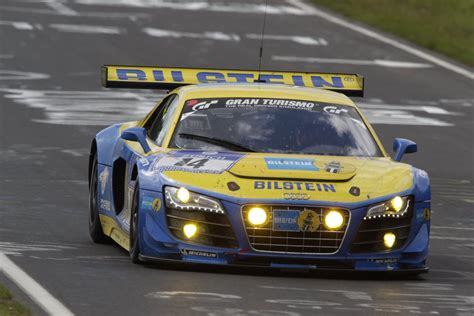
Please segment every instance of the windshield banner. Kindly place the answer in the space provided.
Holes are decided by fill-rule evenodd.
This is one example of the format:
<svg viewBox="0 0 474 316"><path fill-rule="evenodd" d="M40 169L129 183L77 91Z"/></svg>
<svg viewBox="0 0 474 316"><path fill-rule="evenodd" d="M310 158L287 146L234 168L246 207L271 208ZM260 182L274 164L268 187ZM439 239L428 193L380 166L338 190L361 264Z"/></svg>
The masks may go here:
<svg viewBox="0 0 474 316"><path fill-rule="evenodd" d="M204 99L192 99L185 102L183 113L188 115L182 115L181 121L186 118L191 114L200 112L198 111L217 109L253 109L264 108L269 109L273 108L278 109L286 109L303 110L315 112L319 112L338 115L353 116L357 118L357 116L353 108L349 106L339 105L312 101L269 98L208 98Z"/></svg>

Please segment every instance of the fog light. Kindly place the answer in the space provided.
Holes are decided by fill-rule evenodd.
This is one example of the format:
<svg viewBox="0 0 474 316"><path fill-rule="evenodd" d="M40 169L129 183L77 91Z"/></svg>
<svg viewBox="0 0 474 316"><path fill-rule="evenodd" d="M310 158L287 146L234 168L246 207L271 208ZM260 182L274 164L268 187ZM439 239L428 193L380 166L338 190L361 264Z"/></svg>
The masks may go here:
<svg viewBox="0 0 474 316"><path fill-rule="evenodd" d="M176 191L176 195L180 202L185 203L189 202L190 198L190 193L186 188L182 187Z"/></svg>
<svg viewBox="0 0 474 316"><path fill-rule="evenodd" d="M255 207L251 209L250 210L247 216L250 223L255 226L259 226L265 224L267 221L267 212L263 209L259 207Z"/></svg>
<svg viewBox="0 0 474 316"><path fill-rule="evenodd" d="M344 219L342 214L338 211L333 210L326 214L324 218L324 224L327 229L331 230L335 230L341 228L344 222Z"/></svg>
<svg viewBox="0 0 474 316"><path fill-rule="evenodd" d="M187 224L183 226L183 231L185 235L188 239L190 239L196 235L197 231L197 226L194 224Z"/></svg>
<svg viewBox="0 0 474 316"><path fill-rule="evenodd" d="M395 196L390 202L392 208L395 212L399 212L402 208L404 203L403 199L399 196Z"/></svg>
<svg viewBox="0 0 474 316"><path fill-rule="evenodd" d="M396 237L394 233L388 232L389 233L385 233L384 238L384 243L385 247L390 248L392 248L394 245L396 241Z"/></svg>

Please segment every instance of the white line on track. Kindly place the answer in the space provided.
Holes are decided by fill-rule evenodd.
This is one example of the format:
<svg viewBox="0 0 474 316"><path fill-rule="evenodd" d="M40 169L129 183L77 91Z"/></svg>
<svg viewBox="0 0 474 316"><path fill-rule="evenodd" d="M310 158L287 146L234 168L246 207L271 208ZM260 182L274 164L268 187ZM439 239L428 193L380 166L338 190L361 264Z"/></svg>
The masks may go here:
<svg viewBox="0 0 474 316"><path fill-rule="evenodd" d="M5 255L0 252L0 270L44 310L47 314L52 315L64 316L75 315L58 300L54 297L43 287L27 274Z"/></svg>
<svg viewBox="0 0 474 316"><path fill-rule="evenodd" d="M49 26L54 29L58 31L67 32L77 33L90 34L120 34L124 32L118 27L111 26L89 25L85 25L63 24L50 24Z"/></svg>
<svg viewBox="0 0 474 316"><path fill-rule="evenodd" d="M418 105L389 104L370 103L366 102L357 102L358 106L364 109L393 110L408 110L418 112L425 112L430 114L445 115L460 115L456 112L451 112L439 107L434 106Z"/></svg>
<svg viewBox="0 0 474 316"><path fill-rule="evenodd" d="M439 229L446 229L457 230L461 230L474 231L474 228L466 227L459 227L443 226L433 226L432 224L431 228L436 230Z"/></svg>
<svg viewBox="0 0 474 316"><path fill-rule="evenodd" d="M143 32L150 36L156 37L179 38L204 39L215 40L228 41L232 41L239 42L241 37L236 34L231 33L215 32L205 32L201 33L185 32L176 31L154 28L144 28Z"/></svg>
<svg viewBox="0 0 474 316"><path fill-rule="evenodd" d="M453 258L457 258L474 260L474 256L468 255L458 255L454 254L451 252L442 253L438 253L430 251L429 255L432 256L436 256Z"/></svg>
<svg viewBox="0 0 474 316"><path fill-rule="evenodd" d="M440 236L431 234L430 237L430 239L443 240L461 241L465 241L474 242L474 238L458 237L444 236Z"/></svg>
<svg viewBox="0 0 474 316"><path fill-rule="evenodd" d="M349 22L343 19L317 9L313 6L305 3L301 0L287 0L288 3L299 8L328 21L354 31L392 46L442 67L449 70L464 76L470 79L474 79L474 73L466 69L441 59L434 56L421 50L402 43L398 41L384 36L376 32L363 27L354 23Z"/></svg>
<svg viewBox="0 0 474 316"><path fill-rule="evenodd" d="M328 45L328 41L326 39L322 38L316 38L308 36L304 36L298 35L300 36L290 35L279 35L265 34L265 40L289 41L291 41L298 44L305 45L317 45L326 46ZM246 34L246 38L251 39L257 40L261 40L262 35L260 34Z"/></svg>
<svg viewBox="0 0 474 316"><path fill-rule="evenodd" d="M9 80L7 81L16 80L30 80L47 79L51 77L47 74L37 73L27 72L12 70L2 70L4 69L0 70L0 80Z"/></svg>
<svg viewBox="0 0 474 316"><path fill-rule="evenodd" d="M258 287L265 289L281 290L290 291L303 291L307 292L311 291L329 293L339 293L343 295L352 300L363 300L372 301L372 298L367 292L359 291L341 290L323 289L310 288L292 287L273 286L269 285L263 285Z"/></svg>
<svg viewBox="0 0 474 316"><path fill-rule="evenodd" d="M254 14L263 14L266 12L267 14L286 15L307 15L312 14L294 6L289 6L285 4L280 5L269 2L267 6L263 1L252 1L245 2L235 1L230 1L188 0L181 1L171 0L91 0L74 0L75 3L83 5L116 6L120 6L153 9L170 9L177 10L200 11L223 12L229 12L233 14L239 13Z"/></svg>
<svg viewBox="0 0 474 316"><path fill-rule="evenodd" d="M434 67L430 64L399 61L374 59L376 60L368 60L346 59L322 58L308 57L286 56L272 56L272 59L278 61L296 62L317 63L345 64L354 65L375 66L379 66L393 68L429 68Z"/></svg>
<svg viewBox="0 0 474 316"><path fill-rule="evenodd" d="M0 89L0 95L8 99L13 99L15 103L23 104L29 107L44 109L46 117L38 121L50 124L77 125L85 125L98 126L109 125L123 121L129 121L141 118L163 97L163 94L155 92L138 92L110 91L80 91L32 90Z"/></svg>
<svg viewBox="0 0 474 316"><path fill-rule="evenodd" d="M48 1L44 3L58 13L62 15L75 16L79 15L78 14L78 13L65 5L64 5L63 1L56 1L52 0L54 1Z"/></svg>
<svg viewBox="0 0 474 316"><path fill-rule="evenodd" d="M33 30L34 28L34 26L27 22L21 21L0 21L0 25L8 25L14 27L15 29L22 30Z"/></svg>
<svg viewBox="0 0 474 316"><path fill-rule="evenodd" d="M148 13L128 12L112 12L108 11L94 12L85 12L83 11L73 16L80 17L103 18L112 19L119 18L123 18L131 20L135 20L141 17L148 17L149 15ZM54 10L46 9L37 9L25 7L13 6L8 6L0 5L0 9L3 13L3 11L19 12L23 13L37 15L35 14L56 15L63 15Z"/></svg>

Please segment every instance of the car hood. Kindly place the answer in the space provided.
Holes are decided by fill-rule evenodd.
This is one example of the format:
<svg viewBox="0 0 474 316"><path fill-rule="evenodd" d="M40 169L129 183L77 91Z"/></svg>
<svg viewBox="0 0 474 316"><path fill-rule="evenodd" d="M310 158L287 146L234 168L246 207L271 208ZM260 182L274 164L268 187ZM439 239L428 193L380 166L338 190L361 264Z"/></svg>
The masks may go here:
<svg viewBox="0 0 474 316"><path fill-rule="evenodd" d="M270 154L253 153L249 154L229 152L208 152L184 150L176 150L151 156L142 161L142 167L149 179L148 184L161 183L183 186L209 194L221 194L229 197L231 201L253 199L285 199L291 198L332 202L351 203L358 202L409 190L413 185L412 167L406 164L395 162L388 158L376 158L306 155ZM295 195L289 195L285 193L302 193ZM160 191L162 188L149 188Z"/></svg>

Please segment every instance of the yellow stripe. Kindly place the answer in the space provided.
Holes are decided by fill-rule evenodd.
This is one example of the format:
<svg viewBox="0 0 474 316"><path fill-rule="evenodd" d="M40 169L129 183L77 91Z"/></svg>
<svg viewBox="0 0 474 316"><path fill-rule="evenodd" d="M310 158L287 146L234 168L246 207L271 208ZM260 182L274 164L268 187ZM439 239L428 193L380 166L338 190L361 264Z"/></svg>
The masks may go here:
<svg viewBox="0 0 474 316"><path fill-rule="evenodd" d="M118 225L114 219L108 216L104 215L98 215L100 216L100 220L103 232L105 235L109 236L115 241L123 248L128 251L129 251L129 234L122 230Z"/></svg>

